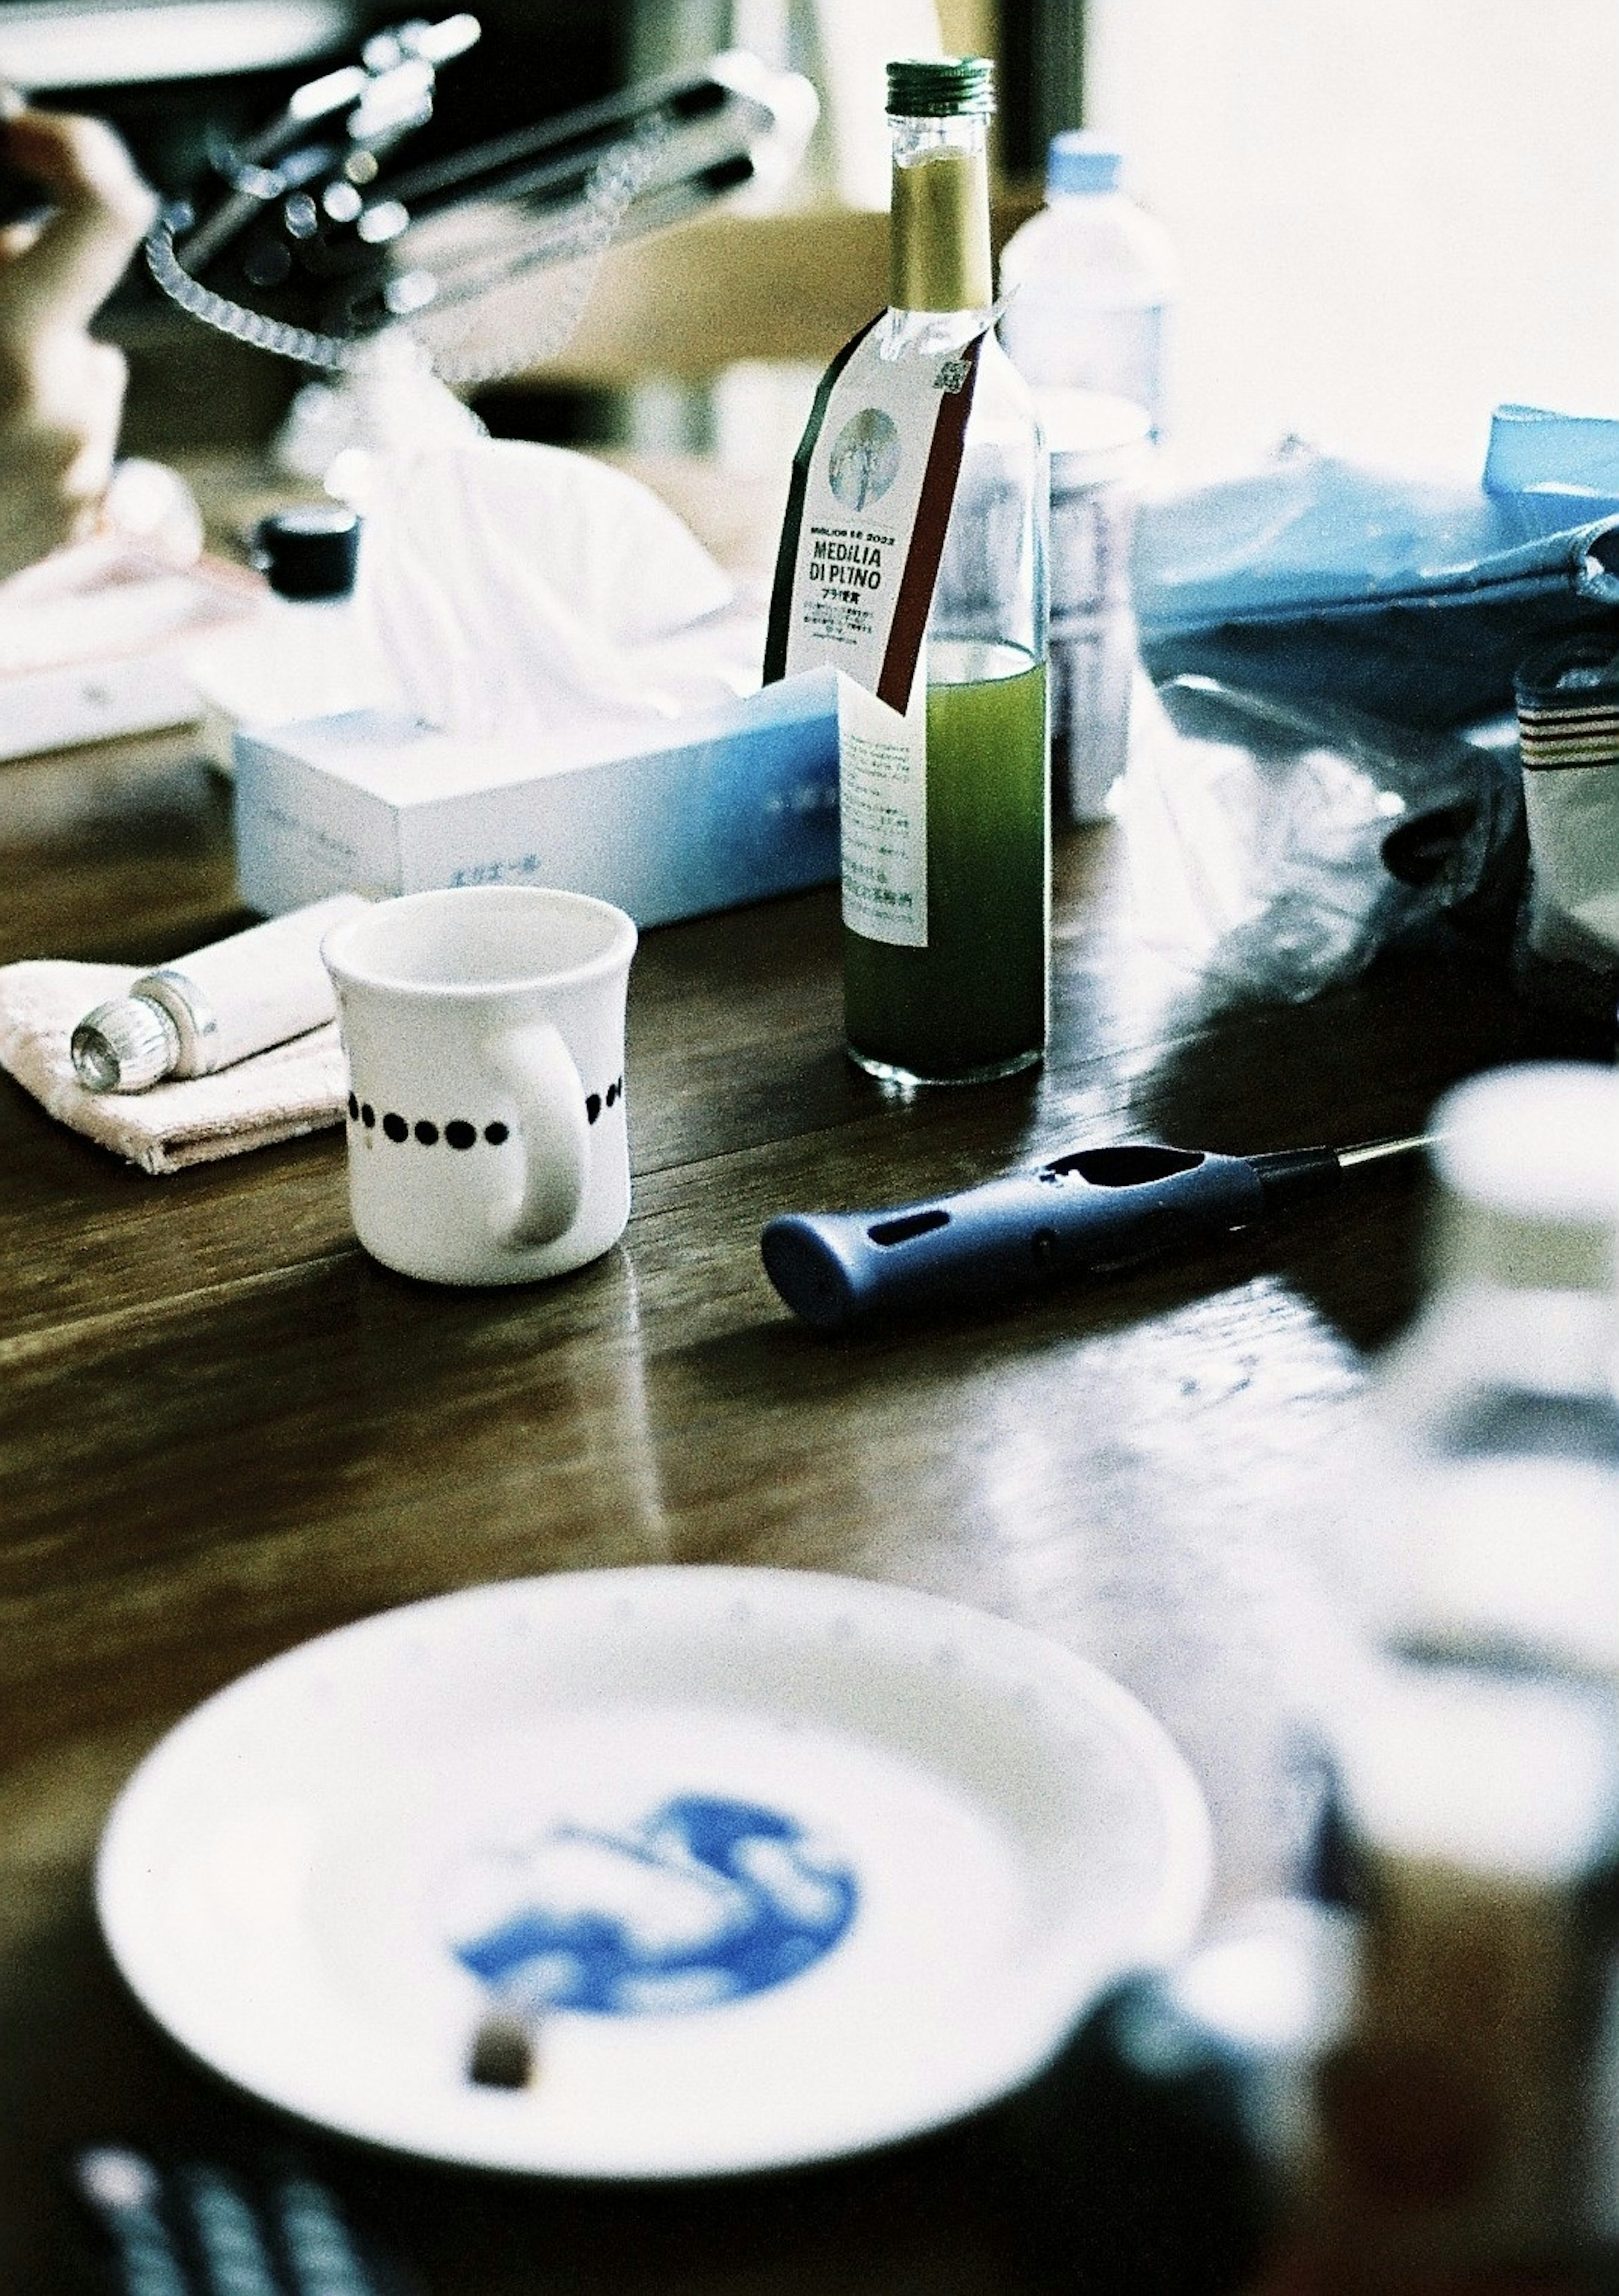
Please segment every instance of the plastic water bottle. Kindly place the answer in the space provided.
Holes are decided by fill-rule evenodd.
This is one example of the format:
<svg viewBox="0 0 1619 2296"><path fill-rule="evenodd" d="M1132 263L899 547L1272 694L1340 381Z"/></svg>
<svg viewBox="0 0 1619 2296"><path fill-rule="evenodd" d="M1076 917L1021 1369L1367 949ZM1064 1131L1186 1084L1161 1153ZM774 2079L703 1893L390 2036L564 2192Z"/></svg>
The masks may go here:
<svg viewBox="0 0 1619 2296"><path fill-rule="evenodd" d="M1083 822L1105 818L1109 791L1125 767L1138 641L1129 585L1137 504L1151 459L1148 411L1129 398L1050 386L1034 392L1035 406L1050 453L1049 668L1053 781L1073 820Z"/></svg>
<svg viewBox="0 0 1619 2296"><path fill-rule="evenodd" d="M1178 268L1167 232L1118 188L1123 153L1109 139L1086 131L1071 131L1052 139L1048 161L1046 207L1013 234L1001 255L1001 292L1013 298L1000 326L1004 347L1027 382L1037 388L1067 387L1124 397L1148 409L1156 439L1164 429L1165 323L1178 287Z"/></svg>

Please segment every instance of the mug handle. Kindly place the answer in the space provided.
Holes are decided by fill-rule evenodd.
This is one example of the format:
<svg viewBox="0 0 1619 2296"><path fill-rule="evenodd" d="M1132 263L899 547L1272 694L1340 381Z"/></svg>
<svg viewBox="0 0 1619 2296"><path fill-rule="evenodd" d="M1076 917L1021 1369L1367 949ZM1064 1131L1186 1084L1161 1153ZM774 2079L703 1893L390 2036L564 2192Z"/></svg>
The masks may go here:
<svg viewBox="0 0 1619 2296"><path fill-rule="evenodd" d="M512 1218L496 1231L498 1242L511 1249L542 1245L557 1240L571 1226L580 1210L589 1170L590 1144L585 1088L571 1054L555 1026L541 1024L497 1036L487 1046L491 1065L517 1102L524 1170L521 1196Z"/></svg>

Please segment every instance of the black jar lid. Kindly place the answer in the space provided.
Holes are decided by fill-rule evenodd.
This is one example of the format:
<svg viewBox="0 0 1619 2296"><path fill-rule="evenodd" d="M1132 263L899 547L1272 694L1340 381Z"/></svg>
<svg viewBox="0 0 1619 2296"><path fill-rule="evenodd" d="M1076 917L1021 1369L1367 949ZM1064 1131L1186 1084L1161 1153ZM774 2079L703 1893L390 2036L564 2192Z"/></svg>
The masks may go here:
<svg viewBox="0 0 1619 2296"><path fill-rule="evenodd" d="M353 589L357 568L361 521L353 510L338 504L297 506L270 514L259 522L254 532L253 562L278 594L291 600L324 600L347 596Z"/></svg>

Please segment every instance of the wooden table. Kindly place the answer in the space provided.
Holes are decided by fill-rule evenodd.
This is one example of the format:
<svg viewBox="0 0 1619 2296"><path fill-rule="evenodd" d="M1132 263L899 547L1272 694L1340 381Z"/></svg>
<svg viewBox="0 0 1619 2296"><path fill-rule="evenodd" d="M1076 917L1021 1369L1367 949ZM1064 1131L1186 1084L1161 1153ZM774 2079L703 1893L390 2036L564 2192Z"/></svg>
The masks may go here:
<svg viewBox="0 0 1619 2296"><path fill-rule="evenodd" d="M104 2136L249 2156L266 2124L176 2056L119 1991L92 1921L89 1868L102 1817L135 1760L178 1716L246 1668L340 1621L479 1579L645 1562L748 1562L852 1573L945 1593L1047 1631L1116 1672L1171 1727L1208 1792L1227 1897L1276 1883L1295 1843L1282 1741L1301 1674L1299 1604L1329 1581L1315 1502L1335 1446L1356 1423L1366 1357L1411 1307L1419 1184L1390 1169L1280 1227L1105 1284L920 1331L829 1345L789 1320L760 1272L757 1231L777 1209L899 1201L1093 1142L1133 1136L1248 1151L1414 1128L1441 1086L1549 1039L1456 946L1402 960L1311 1008L1197 1019L1156 988L1132 955L1109 836L1075 832L1059 842L1054 1037L1042 1075L972 1092L889 1101L840 1054L834 896L826 890L645 935L632 980L629 1092L636 1209L624 1245L576 1277L528 1291L450 1293L394 1277L360 1254L348 1228L339 1133L153 1181L68 1134L0 1078L0 1357L5 1423L0 1539L0 2287L21 2296L67 2285L60 2165L72 2144ZM386 2226L429 2291L680 2296L968 2296L1032 2286L977 2126L855 2164L712 2189L535 2188L419 2169L315 2146L339 2191ZM235 924L225 796L178 737L0 768L1 954L163 960Z"/></svg>

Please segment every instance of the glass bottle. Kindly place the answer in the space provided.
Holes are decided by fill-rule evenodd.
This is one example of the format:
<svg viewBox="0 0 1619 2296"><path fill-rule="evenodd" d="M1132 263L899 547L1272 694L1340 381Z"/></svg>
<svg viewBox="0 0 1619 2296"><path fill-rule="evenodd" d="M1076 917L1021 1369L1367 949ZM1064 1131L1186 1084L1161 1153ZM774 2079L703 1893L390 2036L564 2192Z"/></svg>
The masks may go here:
<svg viewBox="0 0 1619 2296"><path fill-rule="evenodd" d="M978 1081L1011 1074L1041 1060L1046 1037L1050 928L1049 750L1045 685L1047 461L1027 390L998 346L993 329L985 138L993 102L993 64L981 58L904 60L888 65L893 160L890 308L882 322L885 356L949 355L978 339L976 388L918 678L925 684L927 944L900 947L844 926L846 1034L852 1058L875 1077L904 1084Z"/></svg>
<svg viewBox="0 0 1619 2296"><path fill-rule="evenodd" d="M1615 1284L1619 1216L1619 1076L1591 1064L1538 1063L1495 1070L1454 1089L1435 1111L1437 1199L1431 1296L1411 1330L1386 1360L1378 1399L1390 1548L1378 1572L1381 1639L1412 1654L1590 1674L1619 1686L1619 1398L1613 1386L1619 1343Z"/></svg>
<svg viewBox="0 0 1619 2296"><path fill-rule="evenodd" d="M1367 1645L1323 1710L1327 1792L1312 1852L1312 1885L1359 1923L1357 1999L1343 2036L1319 2067L1304 2245L1315 2258L1313 2277L1297 2261L1275 2286L1320 2296L1395 2296L1585 2286L1570 2259L1612 2256L1619 1866L1619 1399L1614 1389L1619 1245L1619 1075L1589 1064L1533 1063L1484 1073L1453 1089L1435 1108L1430 1293L1410 1330L1384 1359L1368 1454L1345 1492L1362 1549Z"/></svg>
<svg viewBox="0 0 1619 2296"><path fill-rule="evenodd" d="M1316 1667L1323 1721L1334 1707L1352 1709L1365 1680L1388 1665L1484 1668L1601 1683L1619 1693L1619 1074L1590 1064L1549 1062L1497 1069L1453 1087L1432 1111L1434 1197L1427 1223L1428 1293L1410 1327L1384 1356L1358 1448L1323 1507L1323 1544L1340 1572L1333 1610L1349 1627L1336 1688ZM1343 1891L1344 1851L1330 1752L1320 1741L1302 1766L1315 1768L1324 1791L1305 1864L1308 1886L1332 1898Z"/></svg>
<svg viewBox="0 0 1619 2296"><path fill-rule="evenodd" d="M1619 1863L1619 1709L1607 1685L1519 1665L1424 1661L1380 1665L1334 1729L1341 1893L1358 1931L1352 1998L1341 2033L1315 2067L1312 2142L1297 2183L1297 2255L1276 2288L1333 2296L1495 2296L1611 2284L1612 1975Z"/></svg>

